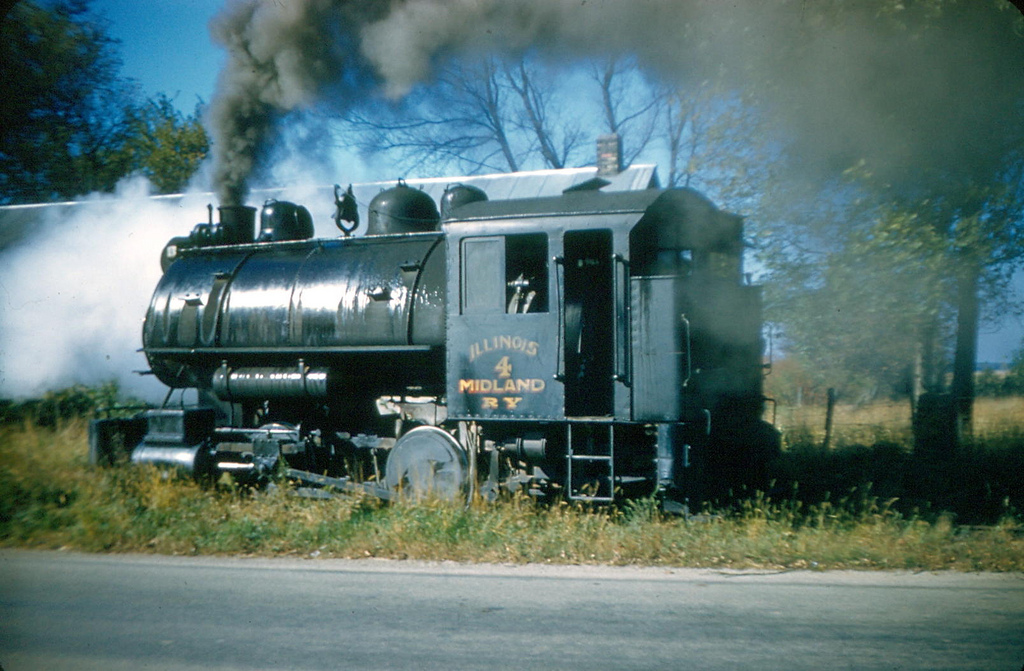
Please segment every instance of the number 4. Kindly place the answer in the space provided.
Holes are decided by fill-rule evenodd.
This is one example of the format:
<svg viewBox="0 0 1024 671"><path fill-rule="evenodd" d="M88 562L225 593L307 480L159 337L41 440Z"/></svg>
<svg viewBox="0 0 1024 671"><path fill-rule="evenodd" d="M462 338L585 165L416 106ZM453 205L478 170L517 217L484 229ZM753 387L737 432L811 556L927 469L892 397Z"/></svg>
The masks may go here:
<svg viewBox="0 0 1024 671"><path fill-rule="evenodd" d="M503 356L494 369L499 378L510 378L512 374L512 367L509 361L509 356Z"/></svg>

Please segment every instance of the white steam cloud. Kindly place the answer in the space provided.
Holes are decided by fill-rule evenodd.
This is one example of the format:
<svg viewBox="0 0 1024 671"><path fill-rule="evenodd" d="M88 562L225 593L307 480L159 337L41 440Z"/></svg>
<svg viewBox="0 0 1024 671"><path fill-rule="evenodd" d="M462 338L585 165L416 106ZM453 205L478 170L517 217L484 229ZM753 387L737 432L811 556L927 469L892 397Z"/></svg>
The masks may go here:
<svg viewBox="0 0 1024 671"><path fill-rule="evenodd" d="M159 257L164 244L174 235L186 234L193 224L207 220L205 204L209 196L168 199L150 199L148 183L140 178L123 183L115 195L94 196L73 207L47 206L49 213L28 238L0 252L0 397L25 397L79 383L93 385L116 379L125 391L150 400L160 400L167 389L152 377L132 373L149 367L140 349L142 324L153 290L161 275Z"/></svg>
<svg viewBox="0 0 1024 671"><path fill-rule="evenodd" d="M122 181L115 194L93 195L74 203L30 207L39 215L24 237L0 251L0 398L25 398L76 384L98 385L115 379L124 392L151 402L162 401L168 389L151 375L136 374L150 367L140 350L143 321L154 290L161 277L160 253L171 237L188 235L195 224L210 221L207 206L213 202L212 194L196 190L184 195L152 197L150 184L143 177ZM320 175L308 172L310 165L287 160L277 164L271 174L282 187L246 204L257 206L268 196L304 204L311 209L320 236L337 234L331 217L334 208L330 190L312 185Z"/></svg>

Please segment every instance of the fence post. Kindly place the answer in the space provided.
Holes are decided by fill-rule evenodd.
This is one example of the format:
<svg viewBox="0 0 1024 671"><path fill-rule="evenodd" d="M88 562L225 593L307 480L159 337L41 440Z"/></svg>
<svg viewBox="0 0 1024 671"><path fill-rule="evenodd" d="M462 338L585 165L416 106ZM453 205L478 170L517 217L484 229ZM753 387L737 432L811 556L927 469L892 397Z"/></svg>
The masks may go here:
<svg viewBox="0 0 1024 671"><path fill-rule="evenodd" d="M830 387L827 391L827 405L825 427L825 436L823 444L823 450L827 451L830 447L832 438L834 414L834 410L836 399L836 393L835 389Z"/></svg>

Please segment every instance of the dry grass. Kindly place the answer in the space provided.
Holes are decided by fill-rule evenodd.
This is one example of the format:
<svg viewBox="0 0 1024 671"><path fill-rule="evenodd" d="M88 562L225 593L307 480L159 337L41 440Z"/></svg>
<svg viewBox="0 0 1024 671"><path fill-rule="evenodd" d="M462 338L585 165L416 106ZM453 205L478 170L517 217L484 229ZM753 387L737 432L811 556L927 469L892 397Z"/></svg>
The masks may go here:
<svg viewBox="0 0 1024 671"><path fill-rule="evenodd" d="M912 442L910 406L907 402L880 402L867 405L837 404L835 408L832 446L839 448L851 445L870 445L881 442L890 442L909 446ZM974 418L975 435L979 442L998 440L1008 435L1024 435L1024 397L1006 397L1002 398L981 398L975 403ZM779 406L776 415L776 424L783 431L785 445L821 444L825 436L826 408L820 405L805 405L800 407Z"/></svg>
<svg viewBox="0 0 1024 671"><path fill-rule="evenodd" d="M976 434L983 440L1009 433L1018 435L1024 432L1024 397L1006 397L1004 398L988 398L980 399L976 402L974 421Z"/></svg>
<svg viewBox="0 0 1024 671"><path fill-rule="evenodd" d="M295 498L284 487L260 495L166 478L154 469L132 468L94 469L87 464L85 423L73 422L50 430L28 425L0 429L0 545L118 552L135 551L174 554L219 554L413 558L429 560L633 564L685 566L808 568L889 568L1024 571L1024 528L1013 515L1005 515L999 524L982 530L957 527L946 515L927 520L904 517L889 504L870 497L808 505L795 501L773 502L759 495L717 512L688 520L661 515L653 501L639 501L617 509L590 511L567 505L538 506L522 498L493 504L475 502L467 507L434 503L386 506L370 500L347 496L325 501Z"/></svg>

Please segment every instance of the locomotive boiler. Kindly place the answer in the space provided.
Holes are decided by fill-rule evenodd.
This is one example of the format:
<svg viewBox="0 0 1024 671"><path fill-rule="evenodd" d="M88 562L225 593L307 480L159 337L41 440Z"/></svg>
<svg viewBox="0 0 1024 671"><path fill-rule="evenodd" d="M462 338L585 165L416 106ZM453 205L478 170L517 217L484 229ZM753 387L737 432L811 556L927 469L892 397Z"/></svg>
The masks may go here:
<svg viewBox="0 0 1024 671"><path fill-rule="evenodd" d="M146 411L136 418L96 420L90 429L92 459L103 464L128 455L133 462L170 465L204 479L228 474L254 484L281 476L298 482L302 492L362 491L387 499L402 495L460 498L476 493L493 499L503 490L595 502L652 494L683 505L718 495L742 483L757 485L778 443L777 433L760 419L764 408L760 289L744 281L742 222L688 188L602 193L597 182L544 199L491 200L478 188L455 184L437 204L427 194L401 183L373 198L364 235L350 237L353 203L336 188L338 239L314 239L310 212L294 203L267 201L256 233L255 208L221 207L219 221L197 225L190 235L172 239L162 253L163 273L145 317L142 341L152 372L172 390L194 390L194 401Z"/></svg>

